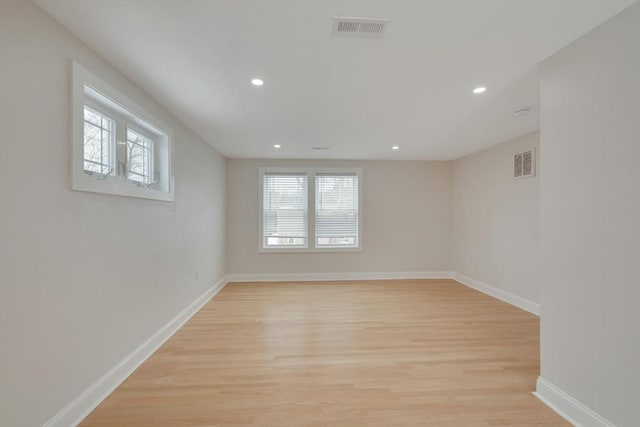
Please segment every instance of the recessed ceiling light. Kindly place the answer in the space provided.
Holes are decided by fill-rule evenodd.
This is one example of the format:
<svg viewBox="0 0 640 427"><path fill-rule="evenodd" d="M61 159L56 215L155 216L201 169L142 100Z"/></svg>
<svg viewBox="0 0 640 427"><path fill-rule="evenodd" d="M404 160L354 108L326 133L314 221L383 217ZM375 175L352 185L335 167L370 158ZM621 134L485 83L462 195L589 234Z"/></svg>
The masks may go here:
<svg viewBox="0 0 640 427"><path fill-rule="evenodd" d="M480 94L485 92L486 91L486 87L476 87L473 91L474 94Z"/></svg>
<svg viewBox="0 0 640 427"><path fill-rule="evenodd" d="M281 146L280 144L275 144L273 147L277 149L282 147Z"/></svg>
<svg viewBox="0 0 640 427"><path fill-rule="evenodd" d="M398 146L392 146L392 150L397 150L401 147Z"/></svg>
<svg viewBox="0 0 640 427"><path fill-rule="evenodd" d="M255 86L262 86L264 84L264 80L263 80L259 78L255 78L251 80L251 83Z"/></svg>

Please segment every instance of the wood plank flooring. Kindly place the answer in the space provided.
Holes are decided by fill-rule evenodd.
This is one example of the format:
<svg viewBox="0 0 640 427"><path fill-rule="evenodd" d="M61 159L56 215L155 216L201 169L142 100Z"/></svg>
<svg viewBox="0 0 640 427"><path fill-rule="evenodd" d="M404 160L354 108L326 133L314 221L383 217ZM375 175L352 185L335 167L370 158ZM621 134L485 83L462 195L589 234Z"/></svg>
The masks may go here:
<svg viewBox="0 0 640 427"><path fill-rule="evenodd" d="M83 421L82 426L245 426L304 427L347 426L569 426L565 421L531 395L539 370L539 318L449 280L403 280L395 281L302 282L229 284Z"/></svg>

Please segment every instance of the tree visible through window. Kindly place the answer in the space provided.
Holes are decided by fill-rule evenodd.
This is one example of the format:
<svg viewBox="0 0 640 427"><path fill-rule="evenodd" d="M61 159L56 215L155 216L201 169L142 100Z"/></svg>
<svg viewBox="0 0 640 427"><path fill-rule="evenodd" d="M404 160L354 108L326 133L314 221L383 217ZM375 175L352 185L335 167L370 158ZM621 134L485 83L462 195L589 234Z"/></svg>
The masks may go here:
<svg viewBox="0 0 640 427"><path fill-rule="evenodd" d="M154 152L154 141L135 131L127 128L127 179L139 183L147 185L151 184L155 182L153 166Z"/></svg>
<svg viewBox="0 0 640 427"><path fill-rule="evenodd" d="M115 121L96 111L86 106L84 109L84 168L85 172L90 174L109 175L114 174L115 140Z"/></svg>

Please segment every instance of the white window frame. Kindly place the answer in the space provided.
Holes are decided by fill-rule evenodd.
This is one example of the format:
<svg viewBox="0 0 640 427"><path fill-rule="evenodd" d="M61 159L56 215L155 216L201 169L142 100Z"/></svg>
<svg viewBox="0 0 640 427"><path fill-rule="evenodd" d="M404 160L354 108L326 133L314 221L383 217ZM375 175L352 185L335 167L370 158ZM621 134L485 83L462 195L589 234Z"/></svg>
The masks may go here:
<svg viewBox="0 0 640 427"><path fill-rule="evenodd" d="M361 252L363 248L363 171L359 168L324 168L302 167L260 167L258 170L258 204L259 220L258 253L311 253L334 252ZM281 247L265 247L263 234L264 230L263 193L264 175L269 173L298 174L307 174L308 193L307 204L307 247L295 247L291 248ZM356 175L358 178L358 245L354 247L316 247L315 230L315 207L316 187L315 178L316 174L335 174Z"/></svg>
<svg viewBox="0 0 640 427"><path fill-rule="evenodd" d="M106 82L76 62L72 60L71 111L70 125L71 129L70 164L71 186L72 190L83 191L171 202L175 201L175 179L172 166L173 148L172 130L167 124L157 119L153 115ZM125 144L126 151L127 128L154 140L154 168L158 176L158 181L145 186L126 179L126 175L117 172L109 175L91 174L85 173L84 166L84 105L116 121L116 145ZM116 169L122 167L116 153L115 164Z"/></svg>

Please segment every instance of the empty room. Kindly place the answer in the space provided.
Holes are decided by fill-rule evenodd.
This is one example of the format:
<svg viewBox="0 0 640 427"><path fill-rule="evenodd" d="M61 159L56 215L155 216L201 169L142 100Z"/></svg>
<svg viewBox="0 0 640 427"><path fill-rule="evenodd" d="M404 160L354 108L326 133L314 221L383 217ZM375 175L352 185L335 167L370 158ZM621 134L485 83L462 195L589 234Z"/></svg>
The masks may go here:
<svg viewBox="0 0 640 427"><path fill-rule="evenodd" d="M640 193L640 1L623 0L0 0L0 427L259 427L556 427L639 427L640 415Z"/></svg>

